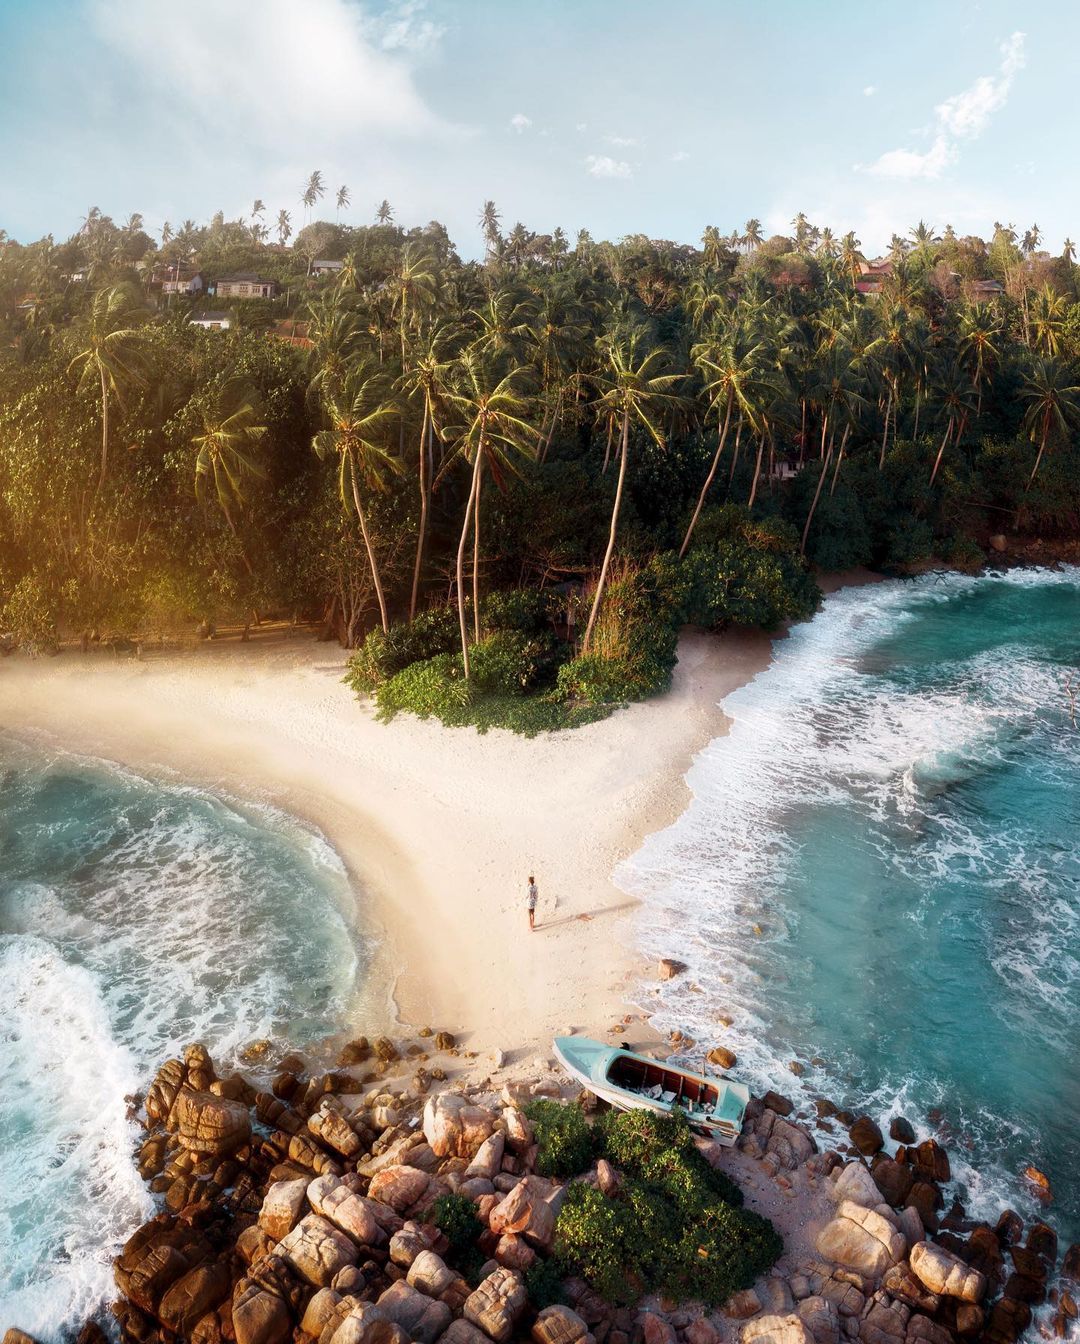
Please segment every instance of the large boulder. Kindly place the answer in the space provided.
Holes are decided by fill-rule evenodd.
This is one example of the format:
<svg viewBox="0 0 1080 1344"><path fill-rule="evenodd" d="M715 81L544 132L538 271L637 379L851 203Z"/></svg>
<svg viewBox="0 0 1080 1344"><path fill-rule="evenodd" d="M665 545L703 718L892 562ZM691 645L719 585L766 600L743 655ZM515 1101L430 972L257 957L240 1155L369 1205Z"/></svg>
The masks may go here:
<svg viewBox="0 0 1080 1344"><path fill-rule="evenodd" d="M397 1213L402 1214L420 1201L428 1191L430 1178L428 1174L412 1166L396 1165L378 1172L371 1181L368 1193L370 1199L387 1205Z"/></svg>
<svg viewBox="0 0 1080 1344"><path fill-rule="evenodd" d="M487 1138L495 1131L496 1119L491 1111L475 1104L461 1093L445 1092L429 1098L425 1106L423 1118L423 1130L425 1139L438 1157L460 1157L471 1161Z"/></svg>
<svg viewBox="0 0 1080 1344"><path fill-rule="evenodd" d="M358 1245L373 1248L385 1246L388 1236L377 1220L371 1208L372 1201L360 1197L340 1178L327 1175L319 1177L305 1186L307 1197L316 1213L326 1219Z"/></svg>
<svg viewBox="0 0 1080 1344"><path fill-rule="evenodd" d="M498 1344L505 1344L512 1336L516 1322L527 1308L528 1296L522 1277L514 1271L501 1267L487 1276L464 1303L464 1316Z"/></svg>
<svg viewBox="0 0 1080 1344"><path fill-rule="evenodd" d="M764 1315L749 1321L742 1327L741 1336L742 1344L814 1344L814 1338L805 1322L796 1313L784 1316Z"/></svg>
<svg viewBox="0 0 1080 1344"><path fill-rule="evenodd" d="M977 1304L986 1293L986 1277L945 1249L930 1242L922 1241L913 1247L910 1256L911 1269L920 1282L933 1293Z"/></svg>
<svg viewBox="0 0 1080 1344"><path fill-rule="evenodd" d="M875 1161L872 1171L873 1179L885 1202L895 1207L903 1206L915 1183L915 1172L906 1164L901 1164L890 1158L882 1156Z"/></svg>
<svg viewBox="0 0 1080 1344"><path fill-rule="evenodd" d="M319 1108L307 1121L308 1130L325 1145L331 1148L344 1157L355 1157L361 1150L362 1145L359 1138L343 1115L327 1099L322 1102Z"/></svg>
<svg viewBox="0 0 1080 1344"><path fill-rule="evenodd" d="M228 1266L221 1261L211 1261L193 1269L171 1286L162 1299L158 1315L163 1325L182 1337L189 1335L194 1326L209 1312L217 1307L229 1295L232 1284Z"/></svg>
<svg viewBox="0 0 1080 1344"><path fill-rule="evenodd" d="M577 1344L589 1333L587 1324L579 1315L568 1307L561 1305L552 1305L541 1310L531 1330L531 1338L534 1344Z"/></svg>
<svg viewBox="0 0 1080 1344"><path fill-rule="evenodd" d="M178 1059L170 1059L161 1066L147 1092L145 1103L145 1109L149 1128L161 1124L171 1128L175 1127L170 1120L177 1097L184 1084L187 1070L183 1062Z"/></svg>
<svg viewBox="0 0 1080 1344"><path fill-rule="evenodd" d="M493 1208L488 1219L490 1230L496 1234L511 1233L521 1235L540 1248L550 1248L554 1236L555 1214L543 1194L540 1185L531 1178L524 1178L516 1184L500 1203Z"/></svg>
<svg viewBox="0 0 1080 1344"><path fill-rule="evenodd" d="M444 1333L440 1336L438 1344L490 1344L488 1336L462 1317L453 1321Z"/></svg>
<svg viewBox="0 0 1080 1344"><path fill-rule="evenodd" d="M857 1150L865 1156L871 1157L882 1149L884 1142L882 1133L879 1127L870 1117L863 1115L852 1124L849 1130L849 1138Z"/></svg>
<svg viewBox="0 0 1080 1344"><path fill-rule="evenodd" d="M409 1269L406 1280L410 1286L432 1298L440 1297L457 1281L458 1275L446 1265L441 1256L430 1250L423 1250L417 1255Z"/></svg>
<svg viewBox="0 0 1080 1344"><path fill-rule="evenodd" d="M272 1183L265 1194L259 1216L259 1226L275 1241L279 1241L295 1228L303 1213L307 1195L308 1183L304 1178L293 1180L283 1180Z"/></svg>
<svg viewBox="0 0 1080 1344"><path fill-rule="evenodd" d="M837 1216L818 1233L816 1246L822 1256L869 1279L878 1279L892 1266L902 1259L906 1251L906 1243L902 1234L882 1215L847 1200L840 1205Z"/></svg>
<svg viewBox="0 0 1080 1344"><path fill-rule="evenodd" d="M249 1280L240 1280L233 1295L231 1318L236 1344L283 1344L291 1337L293 1325L289 1308L283 1299L260 1284Z"/></svg>
<svg viewBox="0 0 1080 1344"><path fill-rule="evenodd" d="M678 1344L678 1337L674 1328L669 1321L655 1311L646 1311L640 1315L639 1320L642 1328L643 1344Z"/></svg>
<svg viewBox="0 0 1080 1344"><path fill-rule="evenodd" d="M483 1142L464 1173L467 1179L483 1178L490 1181L501 1171L504 1149L504 1135L500 1132L496 1132Z"/></svg>
<svg viewBox="0 0 1080 1344"><path fill-rule="evenodd" d="M316 1288L328 1287L341 1268L357 1263L357 1251L352 1241L325 1218L315 1214L309 1214L277 1245L276 1254L284 1258L302 1279Z"/></svg>
<svg viewBox="0 0 1080 1344"><path fill-rule="evenodd" d="M239 1102L205 1092L198 1092L185 1087L180 1090L175 1102L175 1115L181 1144L191 1153L219 1160L232 1154L251 1139L251 1127L249 1109Z"/></svg>
<svg viewBox="0 0 1080 1344"><path fill-rule="evenodd" d="M351 1307L332 1334L330 1344L409 1344L410 1336L399 1324L392 1320L375 1304L368 1302L356 1302Z"/></svg>
<svg viewBox="0 0 1080 1344"><path fill-rule="evenodd" d="M405 1281L400 1280L389 1287L378 1300L378 1308L385 1316L403 1329L416 1344L432 1344L446 1329L453 1317L449 1306L426 1295Z"/></svg>
<svg viewBox="0 0 1080 1344"><path fill-rule="evenodd" d="M840 1332L839 1314L835 1305L823 1297L814 1295L805 1298L798 1303L797 1314L814 1338L816 1344L839 1344Z"/></svg>
<svg viewBox="0 0 1080 1344"><path fill-rule="evenodd" d="M938 1310L940 1303L938 1295L927 1288L923 1284L914 1274L905 1262L891 1267L884 1276L882 1286L890 1296L915 1309L928 1312L932 1314Z"/></svg>
<svg viewBox="0 0 1080 1344"><path fill-rule="evenodd" d="M881 1202L881 1193L872 1175L860 1161L852 1161L843 1167L831 1189L832 1198L839 1204L846 1200L867 1208L873 1208Z"/></svg>

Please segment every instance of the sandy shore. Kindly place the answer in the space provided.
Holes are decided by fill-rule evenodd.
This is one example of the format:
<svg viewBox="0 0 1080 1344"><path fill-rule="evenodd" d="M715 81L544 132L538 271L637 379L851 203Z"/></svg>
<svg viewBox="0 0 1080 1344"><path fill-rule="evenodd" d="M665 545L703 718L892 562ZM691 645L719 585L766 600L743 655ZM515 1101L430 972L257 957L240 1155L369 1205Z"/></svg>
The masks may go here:
<svg viewBox="0 0 1080 1344"><path fill-rule="evenodd" d="M0 725L152 774L162 770L241 798L267 801L318 826L344 857L358 895L358 924L381 943L379 973L393 993L387 1015L411 1026L431 1025L464 1035L473 1049L500 1048L520 1060L549 1047L551 1034L571 1028L599 1036L625 1016L624 993L641 972L633 949L633 901L612 885L611 872L651 832L671 823L687 803L684 775L695 752L726 728L717 702L768 665L772 642L764 633L685 634L671 693L576 731L527 740L499 730L482 735L404 716L385 726L341 684L344 651L278 628L249 645L229 640L134 659L75 652L35 661L16 656L0 661ZM523 887L534 871L541 891L538 932L528 932ZM648 1027L638 1019L620 1033L637 1042L649 1039ZM394 1023L348 1023L369 1034Z"/></svg>

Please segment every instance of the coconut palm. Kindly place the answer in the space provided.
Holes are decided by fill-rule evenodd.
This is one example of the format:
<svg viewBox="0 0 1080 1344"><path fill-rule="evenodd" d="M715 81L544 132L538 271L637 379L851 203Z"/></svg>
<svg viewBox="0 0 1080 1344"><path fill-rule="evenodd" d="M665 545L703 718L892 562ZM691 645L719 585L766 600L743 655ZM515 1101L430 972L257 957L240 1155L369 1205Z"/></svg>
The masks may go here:
<svg viewBox="0 0 1080 1344"><path fill-rule="evenodd" d="M1076 246L1071 238L1066 237L1063 244L1062 258L1068 265L1074 263L1076 259Z"/></svg>
<svg viewBox="0 0 1080 1344"><path fill-rule="evenodd" d="M251 214L254 219L259 219L265 212L265 205L261 198L256 198L251 209Z"/></svg>
<svg viewBox="0 0 1080 1344"><path fill-rule="evenodd" d="M321 171L315 170L309 176L302 193L301 198L305 211L309 213L325 193L326 188L323 182Z"/></svg>
<svg viewBox="0 0 1080 1344"><path fill-rule="evenodd" d="M646 351L643 331L637 327L623 327L606 332L600 344L605 365L596 378L601 391L596 407L620 426L620 464L607 544L582 645L582 653L587 654L603 599L615 545L630 452L630 424L641 427L661 449L667 441L660 425L664 412L679 402L673 391L684 375L667 372L668 362L667 352L659 347Z"/></svg>
<svg viewBox="0 0 1080 1344"><path fill-rule="evenodd" d="M714 225L708 225L704 230L701 240L703 252L702 257L703 266L707 270L713 270L718 269L722 255L724 244L718 228Z"/></svg>
<svg viewBox="0 0 1080 1344"><path fill-rule="evenodd" d="M933 485L941 465L945 449L951 440L959 442L968 419L975 410L972 384L966 372L959 363L953 362L944 369L934 389L939 417L946 422L946 428L939 447L930 476L929 485Z"/></svg>
<svg viewBox="0 0 1080 1344"><path fill-rule="evenodd" d="M339 217L342 210L348 208L351 200L349 188L344 184L338 188L335 199L336 213L336 217Z"/></svg>
<svg viewBox="0 0 1080 1344"><path fill-rule="evenodd" d="M275 227L278 235L280 245L284 246L288 239L292 235L291 218L289 211L285 209L280 209L278 215Z"/></svg>
<svg viewBox="0 0 1080 1344"><path fill-rule="evenodd" d="M434 474L433 450L435 438L440 432L449 384L450 365L447 354L459 334L451 323L441 323L427 329L414 346L410 346L407 360L397 388L408 397L418 399L421 406L421 424L418 449L418 483L420 495L420 515L408 620L413 621L415 616L426 541L432 482Z"/></svg>
<svg viewBox="0 0 1080 1344"><path fill-rule="evenodd" d="M1055 356L1059 354L1067 309L1068 305L1064 297L1058 294L1047 283L1036 295L1030 310L1030 322L1036 348L1046 355Z"/></svg>
<svg viewBox="0 0 1080 1344"><path fill-rule="evenodd" d="M88 318L81 337L82 347L71 360L69 369L80 369L79 390L96 382L100 390L102 429L101 461L94 497L100 492L106 478L109 451L110 397L115 396L122 406L125 391L130 387L144 385L145 351L141 329L150 315L139 291L132 283L124 282L98 291L93 298Z"/></svg>
<svg viewBox="0 0 1080 1344"><path fill-rule="evenodd" d="M388 282L392 295L392 311L397 314L403 369L406 363L405 350L407 328L411 319L434 304L438 290L438 278L433 257L418 242L409 241L402 250L398 267Z"/></svg>
<svg viewBox="0 0 1080 1344"><path fill-rule="evenodd" d="M717 325L691 350L691 357L702 378L704 395L708 400L706 418L715 418L718 434L716 447L679 551L680 560L685 555L714 479L726 444L733 413L737 410L740 417L753 421L757 412L759 396L764 387L762 345L740 330Z"/></svg>
<svg viewBox="0 0 1080 1344"><path fill-rule="evenodd" d="M981 304L967 309L962 315L960 326L960 357L970 367L976 394L976 415L981 414L983 380L989 367L993 367L1000 357L1000 339L1004 330L998 313Z"/></svg>
<svg viewBox="0 0 1080 1344"><path fill-rule="evenodd" d="M328 391L323 399L324 412L329 425L314 436L313 447L320 458L337 457L339 498L347 515L354 509L359 522L378 603L382 630L387 633L389 625L385 596L364 505L364 492L383 492L386 488L388 475L401 471L401 465L387 446L390 426L398 411L381 374L364 360L352 365L339 389Z"/></svg>
<svg viewBox="0 0 1080 1344"><path fill-rule="evenodd" d="M752 253L758 249L764 241L764 235L760 221L756 218L751 218L744 224L743 240L748 253Z"/></svg>
<svg viewBox="0 0 1080 1344"><path fill-rule="evenodd" d="M851 230L842 237L840 245L840 258L845 271L851 278L853 283L857 280L860 273L860 263L865 260L860 250L861 244Z"/></svg>
<svg viewBox="0 0 1080 1344"><path fill-rule="evenodd" d="M500 230L501 216L493 200L486 200L483 205L478 216L485 242L485 249L489 259L497 252L500 239Z"/></svg>
<svg viewBox="0 0 1080 1344"><path fill-rule="evenodd" d="M1028 484L1034 481L1047 447L1053 440L1065 438L1070 428L1080 420L1080 385L1075 384L1073 372L1062 360L1053 357L1036 359L1025 375L1020 395L1028 404L1021 424L1030 440L1039 446Z"/></svg>
<svg viewBox="0 0 1080 1344"><path fill-rule="evenodd" d="M914 245L913 251L915 255L925 260L930 260L932 246L941 241L935 234L932 226L927 225L922 219L909 231Z"/></svg>
<svg viewBox="0 0 1080 1344"><path fill-rule="evenodd" d="M457 423L446 434L455 444L455 456L472 463L471 480L456 557L456 587L464 676L470 678L468 639L465 616L464 557L470 526L474 529L473 578L474 637L477 642L481 639L479 600L479 569L482 483L486 468L499 485L507 471L516 469L516 458L533 456L538 432L527 422L528 401L521 389L524 371L518 367L503 375L495 360L472 349L464 354L456 366L457 382L446 399Z"/></svg>
<svg viewBox="0 0 1080 1344"><path fill-rule="evenodd" d="M394 212L388 200L384 198L377 208L376 215L376 219L379 224L385 226L391 224L394 219Z"/></svg>
<svg viewBox="0 0 1080 1344"><path fill-rule="evenodd" d="M193 436L191 442L196 451L194 467L194 486L196 498L203 504L210 484L233 537L239 539L232 509L243 506L243 488L246 478L263 476L265 472L252 454L267 431L261 420L258 395L243 378L229 378L220 384L203 413L203 433ZM242 545L240 555L249 575L254 578L254 572Z"/></svg>

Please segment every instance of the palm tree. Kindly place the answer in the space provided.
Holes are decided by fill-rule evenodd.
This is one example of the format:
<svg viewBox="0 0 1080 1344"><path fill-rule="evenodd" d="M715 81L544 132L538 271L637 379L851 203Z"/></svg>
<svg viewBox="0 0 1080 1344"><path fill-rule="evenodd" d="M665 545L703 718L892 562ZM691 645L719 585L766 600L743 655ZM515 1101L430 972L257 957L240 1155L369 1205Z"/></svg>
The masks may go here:
<svg viewBox="0 0 1080 1344"><path fill-rule="evenodd" d="M289 211L283 208L279 210L277 219L276 228L281 246L284 246L286 242L292 233L291 218Z"/></svg>
<svg viewBox="0 0 1080 1344"><path fill-rule="evenodd" d="M718 228L714 225L710 225L705 228L701 239L703 251L702 261L705 270L713 270L718 269L724 244Z"/></svg>
<svg viewBox="0 0 1080 1344"><path fill-rule="evenodd" d="M715 417L718 430L717 445L679 551L679 559L684 557L713 482L725 447L734 409L738 408L740 418L754 419L759 391L762 385L761 373L762 349L760 342L751 343L741 331L716 327L706 338L693 347L691 357L701 375L708 404L706 416Z"/></svg>
<svg viewBox="0 0 1080 1344"><path fill-rule="evenodd" d="M921 218L917 225L909 231L914 243L914 252L916 256L928 260L930 256L932 246L941 240L934 233L933 227L926 224Z"/></svg>
<svg viewBox="0 0 1080 1344"><path fill-rule="evenodd" d="M102 424L102 444L100 470L94 494L95 498L104 484L108 464L110 394L122 403L124 391L130 386L144 384L144 349L140 329L150 315L137 288L128 281L98 291L94 296L82 339L83 347L71 360L68 369L80 368L79 389L97 381L100 389Z"/></svg>
<svg viewBox="0 0 1080 1344"><path fill-rule="evenodd" d="M1080 418L1080 386L1071 381L1074 376L1064 362L1056 358L1036 359L1025 376L1020 395L1028 404L1022 424L1030 440L1039 444L1038 452L1028 482L1029 487L1034 480L1048 445L1052 440L1065 437L1070 429Z"/></svg>
<svg viewBox="0 0 1080 1344"><path fill-rule="evenodd" d="M341 210L348 208L351 199L349 189L345 184L338 188L335 199L336 209L336 217L339 217Z"/></svg>
<svg viewBox="0 0 1080 1344"><path fill-rule="evenodd" d="M456 557L456 587L464 676L470 678L464 590L464 553L471 524L475 528L473 578L474 638L478 642L481 636L480 628L478 567L480 543L482 475L486 465L498 483L506 470L514 468L514 456L532 456L537 432L524 418L529 405L520 388L522 369L516 368L501 377L495 361L469 350L458 363L459 384L449 394L448 403L459 418L459 425L447 433L456 441L456 454L472 464L471 482Z"/></svg>
<svg viewBox="0 0 1080 1344"><path fill-rule="evenodd" d="M251 212L253 219L259 219L265 211L265 204L260 198L256 198L253 204Z"/></svg>
<svg viewBox="0 0 1080 1344"><path fill-rule="evenodd" d="M806 250L812 227L805 213L800 210L791 222L797 252Z"/></svg>
<svg viewBox="0 0 1080 1344"><path fill-rule="evenodd" d="M418 481L420 496L420 515L409 611L410 623L415 617L427 530L434 465L433 448L435 437L440 431L439 421L446 401L450 366L446 358L447 349L458 334L455 328L445 323L428 329L422 338L422 344L411 352L398 384L399 389L407 395L419 397L422 411L418 458Z"/></svg>
<svg viewBox="0 0 1080 1344"><path fill-rule="evenodd" d="M1064 297L1055 293L1048 283L1037 294L1030 310L1030 324L1035 337L1035 346L1048 356L1057 356L1060 352L1060 339L1064 329L1067 304Z"/></svg>
<svg viewBox="0 0 1080 1344"><path fill-rule="evenodd" d="M392 224L394 217L393 209L385 198L380 203L376 212L376 219L379 224L384 225Z"/></svg>
<svg viewBox="0 0 1080 1344"><path fill-rule="evenodd" d="M960 327L960 354L972 367L972 374L976 395L976 415L981 414L982 386L987 367L994 364L1000 356L999 338L1002 334L1002 323L997 313L982 305L977 305L966 310L962 316Z"/></svg>
<svg viewBox="0 0 1080 1344"><path fill-rule="evenodd" d="M550 254L554 269L558 271L569 250L567 235L560 225L553 230L551 237Z"/></svg>
<svg viewBox="0 0 1080 1344"><path fill-rule="evenodd" d="M667 353L658 346L645 354L643 334L638 327L607 332L601 343L606 365L597 380L602 391L596 406L620 425L620 464L608 540L582 645L582 654L587 654L604 595L615 545L629 457L631 423L641 426L659 447L665 447L665 438L660 425L661 413L679 402L672 390L684 375L667 373Z"/></svg>
<svg viewBox="0 0 1080 1344"><path fill-rule="evenodd" d="M325 193L326 188L323 182L321 171L315 170L310 175L303 190L301 198L305 211L309 213L319 200Z"/></svg>
<svg viewBox="0 0 1080 1344"><path fill-rule="evenodd" d="M756 251L764 241L764 235L760 221L756 218L751 218L744 224L743 238L748 254Z"/></svg>
<svg viewBox="0 0 1080 1344"><path fill-rule="evenodd" d="M406 363L405 347L407 327L411 316L434 304L438 288L438 281L433 258L419 243L411 241L402 249L399 266L388 282L393 294L393 309L398 315L402 368Z"/></svg>
<svg viewBox="0 0 1080 1344"><path fill-rule="evenodd" d="M864 259L860 250L861 244L852 231L848 231L843 237L840 244L840 254L842 263L845 270L850 276L853 284L857 279L860 273L860 264Z"/></svg>
<svg viewBox="0 0 1080 1344"><path fill-rule="evenodd" d="M203 414L203 432L190 440L196 451L194 470L195 494L200 503L204 503L207 486L211 484L232 536L240 541L231 510L243 505L243 485L246 477L265 475L264 470L251 454L266 432L266 427L261 421L257 394L247 382L240 378L230 378L221 383ZM241 544L240 555L249 575L254 579L254 571Z"/></svg>
<svg viewBox="0 0 1080 1344"><path fill-rule="evenodd" d="M1074 263L1076 258L1076 246L1072 239L1066 236L1063 245L1062 259L1068 264Z"/></svg>
<svg viewBox="0 0 1080 1344"><path fill-rule="evenodd" d="M975 409L975 403L971 400L972 386L965 372L959 364L953 363L944 370L935 389L940 415L946 422L946 429L940 444L930 476L929 485L933 485L941 465L945 449L951 438L958 442L963 433L967 419Z"/></svg>
<svg viewBox="0 0 1080 1344"><path fill-rule="evenodd" d="M485 242L485 248L488 259L497 251L500 235L501 216L492 200L486 200L483 205L480 212L479 219Z"/></svg>
<svg viewBox="0 0 1080 1344"><path fill-rule="evenodd" d="M161 234L162 248L167 247L173 237L173 231L170 223L167 219L163 224L161 230Z"/></svg>
<svg viewBox="0 0 1080 1344"><path fill-rule="evenodd" d="M388 395L384 379L367 362L361 361L352 366L338 390L328 391L322 400L329 427L318 432L313 438L313 446L320 459L337 455L339 496L346 513L356 510L378 603L382 630L388 633L389 625L384 591L367 521L361 487L368 491L385 491L387 474L399 472L402 466L385 445L390 421L397 415L397 408Z"/></svg>

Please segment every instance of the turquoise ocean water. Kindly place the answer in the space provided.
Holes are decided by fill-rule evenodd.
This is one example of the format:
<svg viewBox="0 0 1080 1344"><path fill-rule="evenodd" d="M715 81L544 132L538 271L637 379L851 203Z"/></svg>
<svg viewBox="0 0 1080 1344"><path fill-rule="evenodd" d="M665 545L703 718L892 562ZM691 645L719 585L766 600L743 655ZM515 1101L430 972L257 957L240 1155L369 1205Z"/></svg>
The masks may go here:
<svg viewBox="0 0 1080 1344"><path fill-rule="evenodd" d="M992 1217L1009 1200L1029 1216L1036 1208L1018 1176L1029 1161L1049 1175L1056 1197L1048 1212L1065 1238L1080 1239L1080 729L1070 724L1068 678L1080 689L1080 570L1015 572L1001 577L931 576L839 592L815 618L776 643L774 664L724 703L733 729L700 754L688 776L694 801L675 826L654 836L616 875L622 886L645 898L641 934L648 952L686 959L691 971L645 1000L665 1029L679 1027L707 1046L721 1040L737 1049L739 1077L792 1094L818 1095L883 1116L901 1113L948 1145L969 1211ZM723 1011L736 1019L727 1031L716 1024ZM792 1059L807 1067L801 1080L788 1069Z"/></svg>
<svg viewBox="0 0 1080 1344"><path fill-rule="evenodd" d="M353 933L354 897L339 858L322 839L273 809L242 806L185 786L158 782L97 762L16 743L0 734L0 1234L0 1320L49 1341L112 1296L110 1257L151 1207L131 1159L138 1132L126 1117L125 1095L144 1088L156 1065L192 1040L204 1040L225 1067L243 1044L268 1035L301 1046L340 1028L347 1014L362 1014L367 948Z"/></svg>

